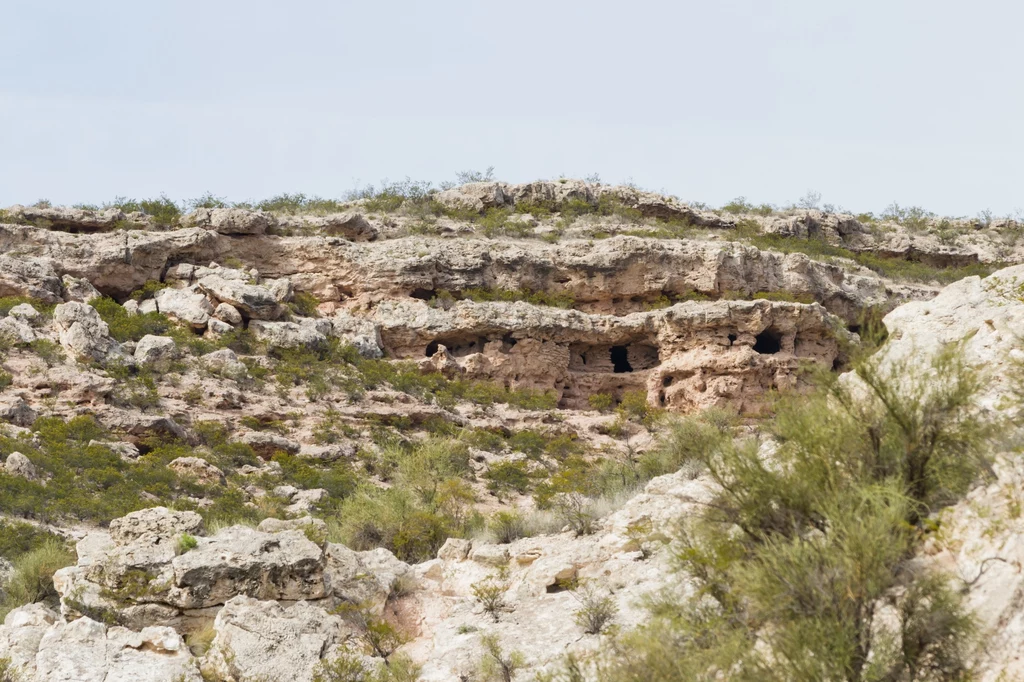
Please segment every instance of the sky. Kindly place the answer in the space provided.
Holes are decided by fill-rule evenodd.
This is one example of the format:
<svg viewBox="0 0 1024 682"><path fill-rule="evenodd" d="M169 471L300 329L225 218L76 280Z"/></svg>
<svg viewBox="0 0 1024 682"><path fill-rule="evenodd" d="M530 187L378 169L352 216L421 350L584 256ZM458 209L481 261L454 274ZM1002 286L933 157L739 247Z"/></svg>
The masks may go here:
<svg viewBox="0 0 1024 682"><path fill-rule="evenodd" d="M741 195L755 203L791 204L813 189L828 203L855 211L881 211L893 201L946 215L1011 214L1024 207L1024 55L1019 40L1024 4L1006 1L874 0L846 3L811 0L642 0L392 1L136 0L4 0L0 52L0 206L46 198L56 204L99 203L119 197L188 199L208 192L237 201L295 192L332 197L384 179L454 180L456 172L494 167L497 178L511 182L598 174L604 182L624 182L717 206Z"/></svg>

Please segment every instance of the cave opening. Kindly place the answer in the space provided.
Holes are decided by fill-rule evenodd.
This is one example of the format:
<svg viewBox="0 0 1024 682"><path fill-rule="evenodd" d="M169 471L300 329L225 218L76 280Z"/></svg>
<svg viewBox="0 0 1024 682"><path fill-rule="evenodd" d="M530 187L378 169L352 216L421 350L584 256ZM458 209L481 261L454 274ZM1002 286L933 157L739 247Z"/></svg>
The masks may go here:
<svg viewBox="0 0 1024 682"><path fill-rule="evenodd" d="M628 360L627 346L612 346L610 350L610 358L613 365L613 369L614 373L625 373L632 372L633 369Z"/></svg>
<svg viewBox="0 0 1024 682"><path fill-rule="evenodd" d="M431 357L438 351L439 345L439 341L433 341L428 344L425 353L426 357Z"/></svg>
<svg viewBox="0 0 1024 682"><path fill-rule="evenodd" d="M754 351L761 354L775 354L781 351L781 335L772 329L766 329L755 337L755 343L753 347Z"/></svg>

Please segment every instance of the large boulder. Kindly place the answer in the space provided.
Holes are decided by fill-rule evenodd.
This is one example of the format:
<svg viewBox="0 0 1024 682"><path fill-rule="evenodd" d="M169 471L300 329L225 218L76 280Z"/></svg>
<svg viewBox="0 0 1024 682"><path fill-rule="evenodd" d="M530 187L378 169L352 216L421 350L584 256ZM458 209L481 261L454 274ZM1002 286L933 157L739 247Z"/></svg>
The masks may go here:
<svg viewBox="0 0 1024 682"><path fill-rule="evenodd" d="M174 340L170 337L150 335L145 335L136 344L134 355L135 360L140 364L148 366L158 371L167 371L178 356L178 350Z"/></svg>
<svg viewBox="0 0 1024 682"><path fill-rule="evenodd" d="M331 320L331 333L344 342L353 345L363 357L372 358L381 358L384 354L380 324L365 318L355 316L344 310L338 310Z"/></svg>
<svg viewBox="0 0 1024 682"><path fill-rule="evenodd" d="M7 457L4 463L4 469L8 475L23 478L30 481L35 481L40 477L37 469L33 463L23 454L19 452L12 452Z"/></svg>
<svg viewBox="0 0 1024 682"><path fill-rule="evenodd" d="M88 303L103 296L87 279L75 277L65 274L62 278L62 284L64 288L66 301L76 301L84 303Z"/></svg>
<svg viewBox="0 0 1024 682"><path fill-rule="evenodd" d="M274 322L254 320L249 324L249 329L257 340L264 342L271 348L318 348L323 347L332 331L332 323L327 319L303 318L297 322Z"/></svg>
<svg viewBox="0 0 1024 682"><path fill-rule="evenodd" d="M102 320L97 310L88 304L77 302L69 302L56 306L54 313L54 321L59 333L59 338L61 345L79 359L89 360L104 364L113 361L119 361L131 365L132 359L124 353L120 346L110 335L107 323Z"/></svg>
<svg viewBox="0 0 1024 682"><path fill-rule="evenodd" d="M246 378L248 370L245 364L240 361L237 356L232 350L225 348L204 355L200 357L200 363L208 370L229 379L238 380Z"/></svg>
<svg viewBox="0 0 1024 682"><path fill-rule="evenodd" d="M62 283L48 260L37 258L18 257L5 254L0 256L0 296L23 296L51 303L57 303L63 300Z"/></svg>
<svg viewBox="0 0 1024 682"><path fill-rule="evenodd" d="M198 330L204 328L214 313L214 308L203 293L188 289L164 288L157 292L154 299L159 312L187 323Z"/></svg>
<svg viewBox="0 0 1024 682"><path fill-rule="evenodd" d="M273 216L262 211L253 211L236 208L200 208L185 217L185 224L213 231L226 235L260 235L265 233L267 229L275 223Z"/></svg>
<svg viewBox="0 0 1024 682"><path fill-rule="evenodd" d="M240 681L257 680L268 682L313 682L316 667L322 660L332 658L345 640L355 634L353 628L339 617L303 601L287 607L275 601L262 601L244 596L237 596L228 601L218 613L214 625L216 635L203 663L203 672L212 679Z"/></svg>
<svg viewBox="0 0 1024 682"><path fill-rule="evenodd" d="M255 320L276 320L284 314L284 308L271 290L266 287L226 278L220 275L208 275L199 280L198 284L199 288L216 301L229 303L248 317Z"/></svg>
<svg viewBox="0 0 1024 682"><path fill-rule="evenodd" d="M494 182L474 182L445 190L437 194L436 198L439 203L452 208L459 208L482 212L490 208L500 207L510 203L505 191L506 187L504 183Z"/></svg>

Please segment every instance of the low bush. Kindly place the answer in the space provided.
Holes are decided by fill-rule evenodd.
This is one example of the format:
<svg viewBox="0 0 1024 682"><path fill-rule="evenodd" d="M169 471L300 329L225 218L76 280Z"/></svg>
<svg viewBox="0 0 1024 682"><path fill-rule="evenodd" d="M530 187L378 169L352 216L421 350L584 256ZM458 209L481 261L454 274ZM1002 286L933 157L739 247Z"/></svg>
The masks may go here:
<svg viewBox="0 0 1024 682"><path fill-rule="evenodd" d="M980 377L963 364L958 346L936 356L930 367L913 367L905 362L882 366L876 357L861 361L856 370L862 382L858 388L830 379L813 396L783 400L770 427L778 446L768 461L760 456L758 442L715 438L693 453L715 482L719 494L698 518L680 522L675 560L696 585L692 598L666 592L652 604L650 622L616 644L629 655L617 656L600 678L607 682L714 678L726 670L730 679L899 680L964 680L971 676L967 655L975 628L961 596L940 573L907 566L917 544L935 525L928 515L955 501L984 470L987 428L974 408ZM893 606L893 618L881 617L881 604Z"/></svg>
<svg viewBox="0 0 1024 682"><path fill-rule="evenodd" d="M51 538L19 557L14 563L12 575L3 588L3 600L0 611L4 615L12 609L27 603L46 602L53 607L57 597L52 578L54 573L59 569L74 563L75 559L74 553L68 548L65 542Z"/></svg>
<svg viewBox="0 0 1024 682"><path fill-rule="evenodd" d="M166 195L153 199L137 200L118 197L109 205L126 213L135 212L141 212L154 218L156 224L167 226L173 226L179 223L182 213L181 209L178 204L171 200Z"/></svg>
<svg viewBox="0 0 1024 682"><path fill-rule="evenodd" d="M116 301L108 297L103 297L89 302L108 326L112 337L119 342L137 341L146 335L163 335L174 325L165 315L155 312L131 315Z"/></svg>

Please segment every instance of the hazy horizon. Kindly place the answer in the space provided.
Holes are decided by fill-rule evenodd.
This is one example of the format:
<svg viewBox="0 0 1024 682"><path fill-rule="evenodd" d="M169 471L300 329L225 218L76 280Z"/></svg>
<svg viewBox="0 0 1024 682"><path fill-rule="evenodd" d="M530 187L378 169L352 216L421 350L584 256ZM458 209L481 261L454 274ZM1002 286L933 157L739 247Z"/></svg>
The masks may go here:
<svg viewBox="0 0 1024 682"><path fill-rule="evenodd" d="M635 4L525 1L511 8L462 2L367 4L296 1L284 12L274 2L74 3L10 2L0 55L0 127L4 132L0 182L0 206L48 199L55 204L100 203L119 197L189 199L210 192L233 201L258 200L286 192L333 197L382 179L451 180L457 171L494 166L496 178L512 182L598 174L607 183L625 182L717 207L740 195L752 202L786 205L814 189L829 205L878 213L894 201L944 215L1011 214L1020 208L1023 91L1014 87L1020 62L1015 46L1024 8L1004 2L968 7L950 2L863 3L850 8L805 1Z"/></svg>

